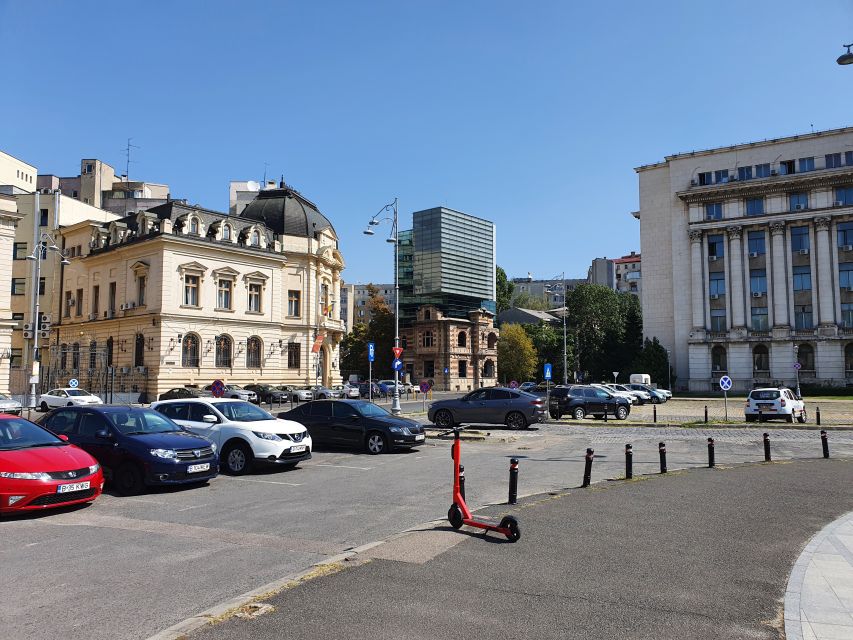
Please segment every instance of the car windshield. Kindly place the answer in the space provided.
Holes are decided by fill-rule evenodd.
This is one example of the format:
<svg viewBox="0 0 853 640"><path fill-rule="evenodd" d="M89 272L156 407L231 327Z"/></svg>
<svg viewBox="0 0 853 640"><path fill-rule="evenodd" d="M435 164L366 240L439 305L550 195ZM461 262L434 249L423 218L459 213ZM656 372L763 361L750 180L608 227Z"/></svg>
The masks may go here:
<svg viewBox="0 0 853 640"><path fill-rule="evenodd" d="M68 444L48 431L24 419L9 419L0 421L0 450L14 450L35 447L60 446Z"/></svg>
<svg viewBox="0 0 853 640"><path fill-rule="evenodd" d="M230 402L226 403L216 403L215 406L228 420L235 421L252 422L256 421L271 420L275 418L272 415L256 406L247 402Z"/></svg>
<svg viewBox="0 0 853 640"><path fill-rule="evenodd" d="M780 394L778 390L761 390L759 391L752 391L750 394L750 398L756 400L774 400L780 397Z"/></svg>
<svg viewBox="0 0 853 640"><path fill-rule="evenodd" d="M367 417L386 417L390 415L388 411L381 407L367 401L350 402L350 406L352 406L364 416Z"/></svg>
<svg viewBox="0 0 853 640"><path fill-rule="evenodd" d="M154 410L146 409L138 409L130 411L113 411L105 412L106 416L119 432L125 435L131 435L163 433L183 431L178 425Z"/></svg>
<svg viewBox="0 0 853 640"><path fill-rule="evenodd" d="M81 389L67 389L66 392L69 397L90 396L91 394Z"/></svg>
<svg viewBox="0 0 853 640"><path fill-rule="evenodd" d="M12 399L8 396L2 393L0 393L0 401L3 401L10 400Z"/></svg>

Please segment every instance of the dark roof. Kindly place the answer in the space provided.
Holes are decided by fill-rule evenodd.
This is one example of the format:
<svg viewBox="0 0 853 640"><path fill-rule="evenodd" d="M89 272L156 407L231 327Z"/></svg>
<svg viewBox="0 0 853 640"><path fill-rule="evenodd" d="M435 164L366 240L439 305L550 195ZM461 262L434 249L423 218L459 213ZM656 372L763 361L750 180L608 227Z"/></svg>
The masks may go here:
<svg viewBox="0 0 853 640"><path fill-rule="evenodd" d="M261 191L251 203L240 213L239 217L262 222L269 228L281 235L315 238L315 234L325 229L330 229L334 232L332 224L318 209L316 205L290 187Z"/></svg>

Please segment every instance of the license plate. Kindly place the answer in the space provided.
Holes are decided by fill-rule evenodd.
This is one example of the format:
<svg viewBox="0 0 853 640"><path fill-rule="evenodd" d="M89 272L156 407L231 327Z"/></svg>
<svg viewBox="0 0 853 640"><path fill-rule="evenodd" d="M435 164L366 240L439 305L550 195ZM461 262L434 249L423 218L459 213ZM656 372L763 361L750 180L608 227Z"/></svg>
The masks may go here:
<svg viewBox="0 0 853 640"><path fill-rule="evenodd" d="M306 451L307 447L306 445L297 445L291 447L290 450L291 453L297 453Z"/></svg>
<svg viewBox="0 0 853 640"><path fill-rule="evenodd" d="M187 473L194 473L198 472L207 471L210 469L210 463L201 463L199 464L189 465L187 468Z"/></svg>
<svg viewBox="0 0 853 640"><path fill-rule="evenodd" d="M423 434L418 434L416 435L415 436L415 441L419 442L420 441L424 441L425 439L425 435Z"/></svg>
<svg viewBox="0 0 853 640"><path fill-rule="evenodd" d="M86 490L90 488L90 481L76 483L60 485L57 488L57 493L66 493L79 491Z"/></svg>

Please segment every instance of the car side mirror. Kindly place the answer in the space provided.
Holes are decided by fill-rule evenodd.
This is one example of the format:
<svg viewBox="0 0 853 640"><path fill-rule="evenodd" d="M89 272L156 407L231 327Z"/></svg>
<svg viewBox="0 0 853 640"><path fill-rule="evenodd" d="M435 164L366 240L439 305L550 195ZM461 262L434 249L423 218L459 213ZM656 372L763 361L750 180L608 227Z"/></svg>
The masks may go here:
<svg viewBox="0 0 853 640"><path fill-rule="evenodd" d="M99 439L109 440L113 439L109 431L105 429L100 429L102 430L98 430L95 434L95 437Z"/></svg>
<svg viewBox="0 0 853 640"><path fill-rule="evenodd" d="M68 436L64 434L58 434L57 437L61 440L65 442L68 442L69 440Z"/></svg>
<svg viewBox="0 0 853 640"><path fill-rule="evenodd" d="M356 415L351 415L350 417L350 421L354 423L358 422L360 418L360 416Z"/></svg>
<svg viewBox="0 0 853 640"><path fill-rule="evenodd" d="M213 415L208 414L203 416L202 421L206 423L213 424L217 423L218 421L217 417Z"/></svg>

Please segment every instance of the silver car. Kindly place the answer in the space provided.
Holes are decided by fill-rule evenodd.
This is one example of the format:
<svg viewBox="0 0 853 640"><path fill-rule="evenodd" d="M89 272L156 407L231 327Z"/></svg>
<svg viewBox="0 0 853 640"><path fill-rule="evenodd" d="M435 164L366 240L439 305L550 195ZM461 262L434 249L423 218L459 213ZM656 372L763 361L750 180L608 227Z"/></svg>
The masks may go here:
<svg viewBox="0 0 853 640"><path fill-rule="evenodd" d="M258 401L257 394L253 391L248 390L243 388L238 385L226 385L222 397L226 398L237 399L257 403ZM204 387L204 391L212 394L212 385L208 385Z"/></svg>
<svg viewBox="0 0 853 640"><path fill-rule="evenodd" d="M21 403L4 394L0 393L0 413L16 415L20 415L23 408Z"/></svg>

